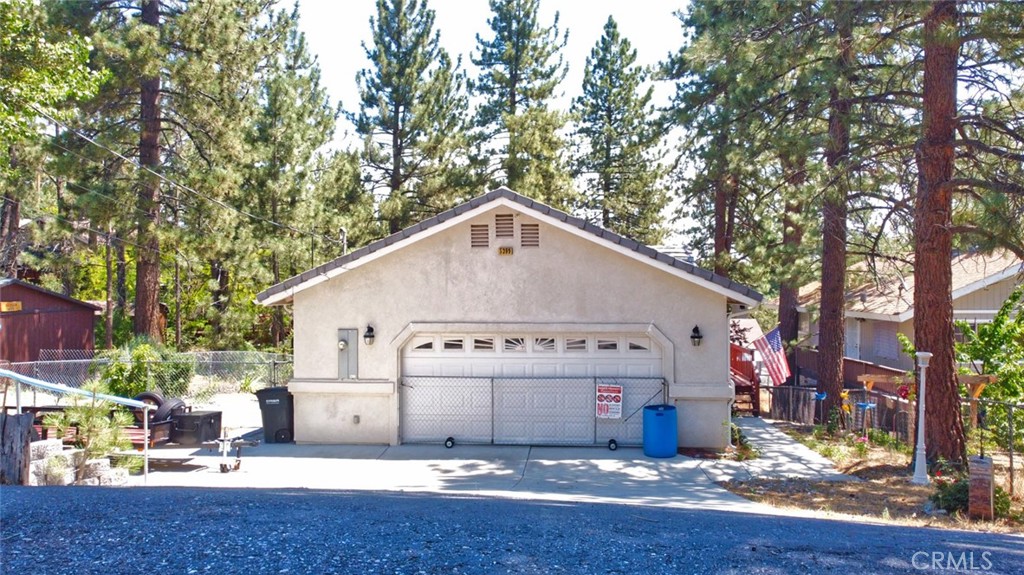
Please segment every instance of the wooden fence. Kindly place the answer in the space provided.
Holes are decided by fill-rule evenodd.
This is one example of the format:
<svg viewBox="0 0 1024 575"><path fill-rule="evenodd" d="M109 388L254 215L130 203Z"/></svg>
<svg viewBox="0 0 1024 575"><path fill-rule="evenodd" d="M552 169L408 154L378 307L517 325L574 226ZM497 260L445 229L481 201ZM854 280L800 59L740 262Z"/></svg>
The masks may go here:
<svg viewBox="0 0 1024 575"><path fill-rule="evenodd" d="M843 375L844 387L859 387L863 386L858 381L859 376L867 375L898 376L906 375L905 371L872 363L850 358L844 358L843 365ZM797 348L795 352L795 374L799 383L801 377L814 380L818 380L818 351L810 348ZM877 384L875 390L891 394L896 394L896 388L888 384Z"/></svg>

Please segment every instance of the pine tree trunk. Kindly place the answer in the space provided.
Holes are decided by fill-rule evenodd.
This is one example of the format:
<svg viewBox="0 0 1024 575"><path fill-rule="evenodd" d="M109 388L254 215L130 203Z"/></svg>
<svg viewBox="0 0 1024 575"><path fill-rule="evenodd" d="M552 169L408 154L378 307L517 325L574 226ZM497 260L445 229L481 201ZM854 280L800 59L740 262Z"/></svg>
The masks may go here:
<svg viewBox="0 0 1024 575"><path fill-rule="evenodd" d="M211 269L211 279L215 281L217 286L212 294L212 306L217 312L211 323L214 334L220 336L223 332L223 317L226 313L229 305L230 293L230 278L228 269L218 260L213 260L210 265Z"/></svg>
<svg viewBox="0 0 1024 575"><path fill-rule="evenodd" d="M18 238L19 234L20 204L12 195L5 193L3 197L2 213L0 213L0 242L2 242L2 249L0 255L0 276L16 278L17 260L20 250Z"/></svg>
<svg viewBox="0 0 1024 575"><path fill-rule="evenodd" d="M105 265L106 279L105 286L106 304L104 314L104 322L105 332L104 345L105 349L109 350L113 348L113 285L112 244L112 235L108 232L106 236L105 249Z"/></svg>
<svg viewBox="0 0 1024 575"><path fill-rule="evenodd" d="M954 340L952 318L951 237L952 189L947 184L953 174L958 51L957 8L955 1L945 0L932 4L924 24L924 67L923 132L916 159L919 173L919 185L915 211L915 236L914 333L916 350L933 353L927 373L926 406L926 444L929 460L940 457L955 462L962 461L965 455L964 432L955 377Z"/></svg>
<svg viewBox="0 0 1024 575"><path fill-rule="evenodd" d="M730 257L733 244L733 237L735 222L735 214L738 204L738 187L736 175L729 174L722 178L715 190L715 216L714 239L714 273L727 278L731 272Z"/></svg>
<svg viewBox="0 0 1024 575"><path fill-rule="evenodd" d="M115 231L111 238L116 256L116 286L115 291L116 299L115 308L121 310L123 313L127 306L128 298L127 283L127 263L124 243Z"/></svg>
<svg viewBox="0 0 1024 575"><path fill-rule="evenodd" d="M274 348L278 348L283 340L284 330L284 321L283 310L281 306L274 306L272 309L271 322L271 335ZM280 275L280 269L277 252L273 252L271 259L273 281L272 285L276 285L281 282Z"/></svg>
<svg viewBox="0 0 1024 575"><path fill-rule="evenodd" d="M0 248L0 275L12 278L16 277L17 260L20 250L18 238L20 230L20 203L10 192L5 192L3 196L2 212L0 212ZM17 170L18 164L17 149L12 145L8 145L8 153L11 170Z"/></svg>
<svg viewBox="0 0 1024 575"><path fill-rule="evenodd" d="M398 215L392 215L389 220L389 233L394 234L402 230L408 222L405 221L406 207L405 198L402 197L402 156L404 152L402 148L402 141L400 137L401 127L397 124L401 116L401 110L397 106L392 111L393 117L396 124L392 132L392 163L389 181L390 196L397 199L401 202L402 208Z"/></svg>
<svg viewBox="0 0 1024 575"><path fill-rule="evenodd" d="M849 152L849 127L850 105L846 97L849 90L845 84L853 61L851 16L847 5L839 3L836 21L839 50L837 64L840 70L838 84L830 90L829 137L826 159L832 180L823 202L823 220L822 225L823 245L819 331L818 380L817 391L827 393L821 409L826 418L832 408L840 404L840 393L843 387L843 361L845 349L845 299L847 190L846 163Z"/></svg>
<svg viewBox="0 0 1024 575"><path fill-rule="evenodd" d="M142 214L137 228L136 280L134 334L149 336L153 341L162 342L163 335L161 327L159 301L160 275L160 244L158 234L158 226L160 207L159 198L160 182L153 174L142 172L138 197L139 207ZM160 167L160 147L159 138L161 126L160 93L160 76L144 77L141 81L140 115L141 121L139 159L143 167L155 171ZM149 0L142 3L142 23L160 29L160 0Z"/></svg>
<svg viewBox="0 0 1024 575"><path fill-rule="evenodd" d="M797 265L797 253L803 238L804 230L799 220L803 207L799 201L786 201L783 217L782 259L780 267L784 275L780 279L779 312L778 318L781 339L786 346L799 339L799 315L797 310L799 290L799 278L794 271ZM806 181L806 158L801 158L796 162L783 160L783 166L787 174L787 181L791 188L791 192L799 189ZM795 353L788 353L787 356L790 367L791 376L787 383L792 382L796 376Z"/></svg>

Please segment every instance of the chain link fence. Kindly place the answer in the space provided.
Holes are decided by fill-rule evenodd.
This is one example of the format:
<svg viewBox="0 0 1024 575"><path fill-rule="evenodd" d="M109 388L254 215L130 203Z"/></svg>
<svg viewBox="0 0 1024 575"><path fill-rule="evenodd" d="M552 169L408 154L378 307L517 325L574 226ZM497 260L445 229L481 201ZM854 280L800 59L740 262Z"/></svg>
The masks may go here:
<svg viewBox="0 0 1024 575"><path fill-rule="evenodd" d="M141 362L147 389L153 391L159 391L168 397L203 399L218 393L252 392L265 387L285 385L293 376L293 364L291 355L246 351L218 351L214 352L193 352L176 354L165 360ZM31 362L10 363L2 366L16 373L44 381L80 389L89 380L101 378L115 360L104 357L87 357L91 352L76 352L45 350L41 357L63 358ZM32 405L40 405L39 401L48 401L34 389L25 390ZM5 406L12 405L5 394Z"/></svg>
<svg viewBox="0 0 1024 575"><path fill-rule="evenodd" d="M553 445L595 445L614 439L621 445L641 445L643 428L642 408L647 405L663 403L666 397L665 380L661 378L502 378L480 377L424 377L404 377L401 382L401 409L402 441L408 443L441 443L450 437L461 443ZM619 417L600 418L596 416L597 386L621 386L621 412Z"/></svg>

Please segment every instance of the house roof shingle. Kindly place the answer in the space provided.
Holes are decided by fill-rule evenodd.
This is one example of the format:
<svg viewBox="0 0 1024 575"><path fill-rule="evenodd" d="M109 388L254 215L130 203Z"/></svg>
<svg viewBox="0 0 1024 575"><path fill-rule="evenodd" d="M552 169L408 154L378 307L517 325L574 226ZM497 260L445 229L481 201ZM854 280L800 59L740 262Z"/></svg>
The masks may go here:
<svg viewBox="0 0 1024 575"><path fill-rule="evenodd" d="M848 270L846 301L846 314L852 317L890 316L902 322L913 317L913 299L915 280L911 265L896 263L890 260L878 260L874 270L870 269L866 262L858 262ZM957 298L1017 274L1024 273L1024 263L1009 251L998 250L990 253L967 252L954 256L951 262L953 299ZM800 288L797 305L804 309L819 302L821 295L821 282L812 282Z"/></svg>

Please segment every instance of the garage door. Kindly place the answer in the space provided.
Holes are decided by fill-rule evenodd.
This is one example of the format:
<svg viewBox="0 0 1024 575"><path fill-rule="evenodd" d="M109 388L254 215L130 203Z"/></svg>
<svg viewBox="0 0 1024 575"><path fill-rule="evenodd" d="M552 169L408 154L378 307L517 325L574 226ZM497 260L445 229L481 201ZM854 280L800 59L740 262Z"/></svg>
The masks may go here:
<svg viewBox="0 0 1024 575"><path fill-rule="evenodd" d="M440 442L451 436L458 442L545 445L589 445L615 438L622 445L639 444L642 439L642 405L663 402L662 350L646 335L532 334L495 335L479 334L426 334L417 336L403 351L401 409L403 442ZM596 418L595 409L597 383L616 385L623 387L621 416L614 419Z"/></svg>

